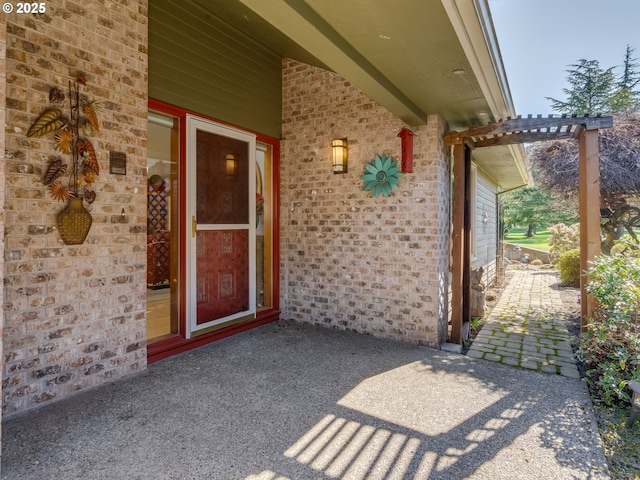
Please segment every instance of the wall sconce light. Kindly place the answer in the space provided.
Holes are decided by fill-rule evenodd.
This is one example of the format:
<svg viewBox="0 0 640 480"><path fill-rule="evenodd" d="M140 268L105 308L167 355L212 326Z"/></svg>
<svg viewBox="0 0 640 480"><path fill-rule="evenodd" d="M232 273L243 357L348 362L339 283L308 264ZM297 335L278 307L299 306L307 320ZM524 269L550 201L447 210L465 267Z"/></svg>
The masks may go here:
<svg viewBox="0 0 640 480"><path fill-rule="evenodd" d="M332 155L333 173L338 174L347 173L348 169L348 155L347 138L337 139L332 141Z"/></svg>
<svg viewBox="0 0 640 480"><path fill-rule="evenodd" d="M227 176L235 176L236 170L236 165L235 156L230 153L225 155L225 171Z"/></svg>
<svg viewBox="0 0 640 480"><path fill-rule="evenodd" d="M632 412L630 417L627 422L628 426L631 427L634 421L640 412L640 382L631 381L628 385L632 390L633 394L632 395L631 403L632 407Z"/></svg>

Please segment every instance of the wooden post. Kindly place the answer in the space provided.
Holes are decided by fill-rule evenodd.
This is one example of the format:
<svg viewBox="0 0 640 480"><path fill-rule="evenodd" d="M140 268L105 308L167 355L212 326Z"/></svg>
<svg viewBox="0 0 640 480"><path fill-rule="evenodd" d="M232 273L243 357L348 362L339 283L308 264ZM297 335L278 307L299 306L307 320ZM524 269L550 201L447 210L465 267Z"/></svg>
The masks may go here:
<svg viewBox="0 0 640 480"><path fill-rule="evenodd" d="M454 153L454 161L453 172L454 176L453 209L452 254L452 293L451 306L452 310L451 319L451 343L458 344L462 344L462 304L463 292L464 238L464 222L465 152L466 148L464 144L455 144L453 149Z"/></svg>
<svg viewBox="0 0 640 480"><path fill-rule="evenodd" d="M454 145L454 186L453 215L452 250L452 297L451 306L452 310L451 321L452 326L451 333L451 343L462 344L464 339L463 326L465 322L470 322L470 246L469 242L470 222L470 185L471 149L463 143Z"/></svg>
<svg viewBox="0 0 640 480"><path fill-rule="evenodd" d="M596 256L601 253L600 222L600 169L598 135L599 130L584 130L579 137L579 197L580 219L580 267L582 274L580 278L581 297L581 331L585 331L588 320L592 317L595 301L591 295L586 295L585 284L588 279L584 274L590 268L590 264Z"/></svg>
<svg viewBox="0 0 640 480"><path fill-rule="evenodd" d="M472 240L471 235L471 197L472 193L471 184L471 149L465 143L464 166L465 171L464 182L464 227L463 268L462 303L462 341L467 341L470 329L471 313L471 257L472 253L471 248L471 244Z"/></svg>

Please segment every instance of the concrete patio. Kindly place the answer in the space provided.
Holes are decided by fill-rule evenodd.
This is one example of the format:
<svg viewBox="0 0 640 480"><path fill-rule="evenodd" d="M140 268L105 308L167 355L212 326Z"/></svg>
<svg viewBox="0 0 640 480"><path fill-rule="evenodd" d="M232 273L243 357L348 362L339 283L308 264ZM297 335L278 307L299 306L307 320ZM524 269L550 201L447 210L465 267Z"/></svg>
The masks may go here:
<svg viewBox="0 0 640 480"><path fill-rule="evenodd" d="M608 478L589 398L581 380L510 367L506 365L362 335L287 322L278 322L152 365L145 372L5 420L3 434L2 479L226 479L265 480L342 478L347 479L599 479Z"/></svg>

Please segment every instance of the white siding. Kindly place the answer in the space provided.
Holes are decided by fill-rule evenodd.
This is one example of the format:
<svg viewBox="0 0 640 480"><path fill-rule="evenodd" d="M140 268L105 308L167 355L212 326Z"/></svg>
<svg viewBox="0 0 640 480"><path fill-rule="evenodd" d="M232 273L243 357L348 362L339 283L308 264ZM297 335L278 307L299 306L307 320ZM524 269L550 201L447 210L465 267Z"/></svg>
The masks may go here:
<svg viewBox="0 0 640 480"><path fill-rule="evenodd" d="M485 283L488 285L495 279L496 273L495 269L496 265L497 243L497 223L496 198L497 188L487 177L482 170L478 169L476 177L474 210L472 210L473 234L474 239L473 258L472 267L478 267L483 266L485 271Z"/></svg>

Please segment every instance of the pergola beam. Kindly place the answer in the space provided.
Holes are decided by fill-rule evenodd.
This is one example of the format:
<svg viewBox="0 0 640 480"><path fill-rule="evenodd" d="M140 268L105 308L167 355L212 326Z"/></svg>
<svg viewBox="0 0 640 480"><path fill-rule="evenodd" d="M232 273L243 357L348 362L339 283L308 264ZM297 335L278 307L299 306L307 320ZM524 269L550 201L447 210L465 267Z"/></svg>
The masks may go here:
<svg viewBox="0 0 640 480"><path fill-rule="evenodd" d="M607 128L613 126L613 120L611 116L602 116L598 115L593 117L587 115L582 117L570 116L564 116L556 117L552 116L546 117L533 117L509 119L499 123L493 124L493 128L489 128L490 133L503 133L515 131L520 131L541 129L558 128L570 125L582 125L588 130L596 130L602 128ZM490 126L480 128L487 128L492 126Z"/></svg>
<svg viewBox="0 0 640 480"><path fill-rule="evenodd" d="M537 141L552 140L574 137L576 132L571 135L566 135L574 129L594 130L613 127L613 116L597 116L593 117L587 116L579 117L566 115L561 117L543 116L523 118L520 117L484 126L473 127L463 132L452 132L444 137L444 145L453 145L463 143L466 139L491 138L495 135L502 139L502 135L529 134L545 134L543 138L537 139L533 137L529 140L523 139L521 143L529 143Z"/></svg>
<svg viewBox="0 0 640 480"><path fill-rule="evenodd" d="M532 143L542 141L547 141L565 139L573 139L575 135L572 131L567 132L553 133L541 132L521 132L509 134L505 134L488 138L484 138L474 141L474 148L515 144Z"/></svg>

